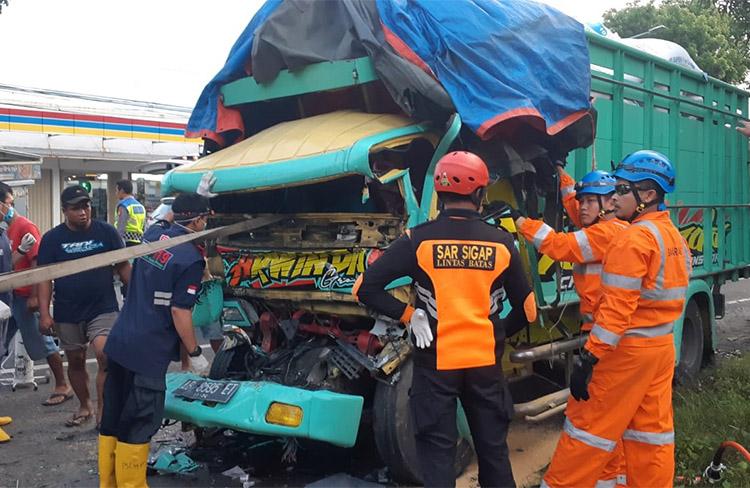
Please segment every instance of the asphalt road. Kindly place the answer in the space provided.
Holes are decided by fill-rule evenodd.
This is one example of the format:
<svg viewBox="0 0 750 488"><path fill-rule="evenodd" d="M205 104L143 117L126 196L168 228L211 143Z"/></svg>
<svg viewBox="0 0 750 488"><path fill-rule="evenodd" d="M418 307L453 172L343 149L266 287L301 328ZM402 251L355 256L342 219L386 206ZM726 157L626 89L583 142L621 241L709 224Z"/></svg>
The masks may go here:
<svg viewBox="0 0 750 488"><path fill-rule="evenodd" d="M41 403L49 393L52 385L40 383L38 391L25 387L12 393L8 386L0 386L0 416L9 415L15 420L5 430L14 437L11 442L0 445L0 487L85 487L97 485L97 436L92 423L73 429L64 427L64 421L73 415L77 406L74 399L58 407L42 407ZM519 484L532 485L538 481L538 472L545 467L554 448L562 418L558 416L541 425L533 426L521 423L514 424L509 439L515 474ZM750 279L726 286L727 314L718 324L718 352L728 356L750 349ZM149 476L149 485L157 487L208 486L242 486L239 481L202 469L195 476L188 478L169 475ZM299 486L324 477L319 472L282 471L274 477L257 480L257 486ZM476 467L472 466L459 480L459 486L476 486ZM177 436L175 428L158 434L155 440L172 439ZM95 363L88 366L93 379ZM344 479L342 486L351 485L351 479Z"/></svg>

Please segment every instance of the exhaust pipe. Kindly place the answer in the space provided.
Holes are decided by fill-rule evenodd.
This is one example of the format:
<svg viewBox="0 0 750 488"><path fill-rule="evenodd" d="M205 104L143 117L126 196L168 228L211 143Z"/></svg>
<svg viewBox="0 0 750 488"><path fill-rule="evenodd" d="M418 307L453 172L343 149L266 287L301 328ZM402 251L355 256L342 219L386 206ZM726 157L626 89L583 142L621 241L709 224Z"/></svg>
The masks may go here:
<svg viewBox="0 0 750 488"><path fill-rule="evenodd" d="M553 358L563 353L582 348L586 341L589 335L585 334L572 339L562 341L558 341L526 349L516 350L510 353L510 361L516 363L524 363Z"/></svg>
<svg viewBox="0 0 750 488"><path fill-rule="evenodd" d="M524 417L529 420L555 409L564 408L567 402L569 395L569 389L566 388L538 398L531 401L514 405L515 417Z"/></svg>

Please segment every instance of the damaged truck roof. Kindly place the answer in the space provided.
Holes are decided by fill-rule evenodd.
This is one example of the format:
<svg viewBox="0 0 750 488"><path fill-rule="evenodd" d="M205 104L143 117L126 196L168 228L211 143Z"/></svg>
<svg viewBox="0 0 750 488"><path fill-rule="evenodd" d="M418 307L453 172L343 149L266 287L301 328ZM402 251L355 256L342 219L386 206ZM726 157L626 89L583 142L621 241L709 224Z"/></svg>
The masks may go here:
<svg viewBox="0 0 750 488"><path fill-rule="evenodd" d="M349 110L343 110L312 117L280 123L234 145L175 169L166 174L162 183L162 191L164 195L182 191L194 191L203 173L212 170L217 179L212 191L220 193L305 184L349 174L373 175L369 162L369 153L373 147L393 139L399 139L399 144L404 142L404 136L421 136L429 130L429 124L417 124L405 116L389 114L371 114Z"/></svg>

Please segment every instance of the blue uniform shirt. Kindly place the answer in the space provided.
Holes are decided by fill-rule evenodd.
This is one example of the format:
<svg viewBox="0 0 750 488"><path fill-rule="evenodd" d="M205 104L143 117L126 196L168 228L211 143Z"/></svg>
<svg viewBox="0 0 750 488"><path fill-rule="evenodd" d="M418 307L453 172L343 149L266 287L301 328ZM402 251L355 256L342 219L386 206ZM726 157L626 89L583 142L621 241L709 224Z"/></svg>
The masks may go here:
<svg viewBox="0 0 750 488"><path fill-rule="evenodd" d="M171 307L189 309L193 307L199 290L205 264L204 258L193 243L186 243L136 259L134 264L126 300L122 310L108 337L105 348L106 356L135 373L154 378L163 378L171 361L178 361L180 340L172 318ZM145 233L143 242L152 242L184 235L188 231L178 225L153 225Z"/></svg>
<svg viewBox="0 0 750 488"><path fill-rule="evenodd" d="M118 306L114 289L112 265L103 267L55 279L54 286L54 318L57 322L72 323L90 320L101 314L118 311ZM39 265L63 262L123 248L124 243L114 227L108 223L93 219L88 229L81 231L71 230L64 222L43 235L40 245L37 260Z"/></svg>

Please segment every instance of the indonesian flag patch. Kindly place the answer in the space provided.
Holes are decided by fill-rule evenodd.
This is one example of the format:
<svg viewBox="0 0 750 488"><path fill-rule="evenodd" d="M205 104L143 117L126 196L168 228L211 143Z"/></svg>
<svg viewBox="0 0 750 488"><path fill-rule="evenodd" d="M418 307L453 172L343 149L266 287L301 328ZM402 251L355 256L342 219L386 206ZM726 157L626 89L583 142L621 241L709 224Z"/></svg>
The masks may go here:
<svg viewBox="0 0 750 488"><path fill-rule="evenodd" d="M187 289L187 293L193 295L195 295L196 294L198 290L198 286L196 285L189 285Z"/></svg>

